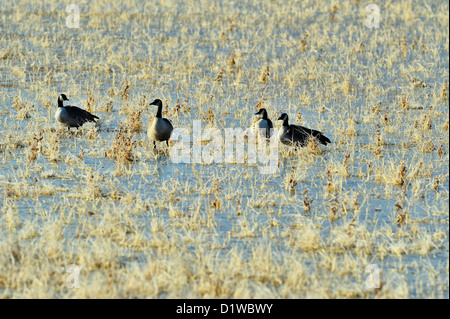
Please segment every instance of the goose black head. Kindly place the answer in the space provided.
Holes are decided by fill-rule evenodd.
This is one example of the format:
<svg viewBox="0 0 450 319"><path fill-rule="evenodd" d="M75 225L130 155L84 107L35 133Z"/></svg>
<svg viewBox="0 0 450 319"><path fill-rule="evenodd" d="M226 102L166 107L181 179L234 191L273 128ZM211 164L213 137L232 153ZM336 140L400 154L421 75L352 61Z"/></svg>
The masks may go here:
<svg viewBox="0 0 450 319"><path fill-rule="evenodd" d="M283 125L286 125L287 127L288 123L288 115L286 113L282 113L278 119L276 120L281 120L283 121Z"/></svg>
<svg viewBox="0 0 450 319"><path fill-rule="evenodd" d="M262 108L256 113L254 114L257 115L262 115L262 118L265 118L263 119L267 118L267 111L263 108Z"/></svg>
<svg viewBox="0 0 450 319"><path fill-rule="evenodd" d="M160 105L162 108L162 101L159 99L155 99L154 101L149 104L151 105L155 105L159 107Z"/></svg>
<svg viewBox="0 0 450 319"><path fill-rule="evenodd" d="M154 101L150 103L150 105L154 105L158 106L158 108L156 116L157 118L161 118L162 116L162 107L163 105L161 100L159 99L155 99Z"/></svg>
<svg viewBox="0 0 450 319"><path fill-rule="evenodd" d="M67 101L69 100L66 96L65 94L60 94L58 98L58 107L63 107L63 101Z"/></svg>

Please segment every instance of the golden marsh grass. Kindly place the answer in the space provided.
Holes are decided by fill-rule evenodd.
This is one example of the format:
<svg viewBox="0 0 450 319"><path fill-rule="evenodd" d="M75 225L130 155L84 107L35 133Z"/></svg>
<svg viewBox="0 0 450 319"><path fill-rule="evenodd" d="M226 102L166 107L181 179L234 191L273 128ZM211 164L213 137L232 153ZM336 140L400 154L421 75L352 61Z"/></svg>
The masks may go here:
<svg viewBox="0 0 450 319"><path fill-rule="evenodd" d="M0 298L448 298L449 274L449 124L449 28L448 1L381 2L380 28L367 29L365 4L360 1L342 1L335 5L322 1L176 1L80 1L80 28L67 28L65 4L44 0L36 2L22 1L0 3L0 201ZM280 144L277 171L273 174L261 174L254 163L173 163L169 154L176 141L167 148L162 142L156 152L144 132L157 109L147 104L156 98L163 100L163 114L176 127L192 130L193 120L201 120L203 129L248 128L258 108L265 107L273 123L285 111L293 123L320 130L333 142L324 148L313 143L297 151ZM67 131L54 120L58 94L67 93L71 103L100 116L100 122ZM380 288L367 288L367 266L376 264L382 273ZM79 266L79 287L70 287L70 264Z"/></svg>

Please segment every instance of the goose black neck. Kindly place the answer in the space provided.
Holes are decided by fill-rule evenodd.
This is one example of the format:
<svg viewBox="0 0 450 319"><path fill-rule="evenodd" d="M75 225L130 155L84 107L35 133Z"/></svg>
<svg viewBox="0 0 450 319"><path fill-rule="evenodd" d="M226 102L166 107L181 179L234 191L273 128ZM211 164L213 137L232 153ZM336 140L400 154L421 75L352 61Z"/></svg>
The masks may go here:
<svg viewBox="0 0 450 319"><path fill-rule="evenodd" d="M283 121L283 126L289 126L288 119L288 117L286 117Z"/></svg>
<svg viewBox="0 0 450 319"><path fill-rule="evenodd" d="M63 107L63 102L59 97L58 100L58 107Z"/></svg>
<svg viewBox="0 0 450 319"><path fill-rule="evenodd" d="M264 110L263 112L262 110L262 119L267 120L268 119L267 114L268 113Z"/></svg>
<svg viewBox="0 0 450 319"><path fill-rule="evenodd" d="M158 108L156 116L157 118L161 118L162 116L162 104L158 104Z"/></svg>

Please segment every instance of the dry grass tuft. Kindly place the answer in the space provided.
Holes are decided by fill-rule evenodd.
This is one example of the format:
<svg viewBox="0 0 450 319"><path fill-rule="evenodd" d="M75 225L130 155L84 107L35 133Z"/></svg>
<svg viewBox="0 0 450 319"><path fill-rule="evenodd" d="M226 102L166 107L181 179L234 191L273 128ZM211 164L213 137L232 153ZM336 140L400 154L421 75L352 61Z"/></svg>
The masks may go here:
<svg viewBox="0 0 450 319"><path fill-rule="evenodd" d="M397 215L397 217L396 222L398 226L400 226L404 224L406 224L409 214L398 202L395 204Z"/></svg>
<svg viewBox="0 0 450 319"><path fill-rule="evenodd" d="M445 81L444 85L443 85L441 90L440 97L443 100L448 100L448 81Z"/></svg>
<svg viewBox="0 0 450 319"><path fill-rule="evenodd" d="M128 101L128 100L130 96L129 89L130 91L130 83L127 81L125 81L122 86L121 93L121 97L123 101Z"/></svg>
<svg viewBox="0 0 450 319"><path fill-rule="evenodd" d="M401 163L401 164L398 168L397 176L393 182L394 185L403 186L405 186L407 182L406 181L406 175L407 171L406 166L404 163Z"/></svg>
<svg viewBox="0 0 450 319"><path fill-rule="evenodd" d="M80 30L70 30L64 26L65 9L48 0L36 1L2 2L2 36L0 40L0 216L0 298L166 298L177 299L220 298L448 298L449 205L448 139L448 1L430 0L424 5L394 0L381 5L380 29L369 29L365 24L367 3L355 0L328 3L252 0L245 5L235 0L208 2L207 7L194 1L134 2L89 1L89 18L85 19L86 7L81 6ZM150 97L164 100L163 116L171 120L175 128L187 129L192 157L193 120L202 120L202 129L248 128L255 109L266 108L277 129L282 123L274 119L278 111L292 114L292 122L321 131L334 142L325 147L312 140L303 148L278 144L277 172L262 175L259 153L256 163L173 163L176 146L155 153L143 130L156 110L148 107ZM68 92L89 111L103 113L98 124L88 123L78 130L61 129L54 117L57 92ZM367 265L379 266L382 288L366 287ZM66 287L70 264L80 267L79 289ZM201 136L202 155L211 147L222 141Z"/></svg>
<svg viewBox="0 0 450 319"><path fill-rule="evenodd" d="M142 110L135 112L131 113L128 118L128 123L126 127L130 129L131 132L139 132L143 130L142 124L141 121L142 117L143 109Z"/></svg>
<svg viewBox="0 0 450 319"><path fill-rule="evenodd" d="M307 49L307 40L309 36L308 32L305 31L302 36L302 39L300 41L300 50L301 52L305 52Z"/></svg>
<svg viewBox="0 0 450 319"><path fill-rule="evenodd" d="M270 74L269 65L269 61L267 58L266 65L263 69L260 77L259 82L264 83L266 83L267 79Z"/></svg>
<svg viewBox="0 0 450 319"><path fill-rule="evenodd" d="M92 113L93 111L94 113L95 109L93 107L95 101L93 97L92 92L89 92L89 96L87 102L86 100L86 105L85 110Z"/></svg>
<svg viewBox="0 0 450 319"><path fill-rule="evenodd" d="M335 21L335 15L338 10L339 10L339 6L338 4L334 4L331 10L330 15L330 19L331 21Z"/></svg>
<svg viewBox="0 0 450 319"><path fill-rule="evenodd" d="M127 161L134 161L135 159L133 152L135 146L135 142L133 141L132 130L128 125L121 124L116 135L111 147L107 149L105 156L116 160L120 162Z"/></svg>

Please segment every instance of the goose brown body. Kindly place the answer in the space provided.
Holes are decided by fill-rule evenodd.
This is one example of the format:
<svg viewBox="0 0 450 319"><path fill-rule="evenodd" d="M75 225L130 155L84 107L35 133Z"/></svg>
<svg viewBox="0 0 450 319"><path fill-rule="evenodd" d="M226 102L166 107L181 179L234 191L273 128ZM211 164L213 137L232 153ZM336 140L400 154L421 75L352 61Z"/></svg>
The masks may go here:
<svg viewBox="0 0 450 319"><path fill-rule="evenodd" d="M70 127L74 127L78 128L87 122L95 122L99 118L87 111L75 106L64 106L62 101L69 101L65 94L61 94L58 98L58 108L55 114L55 119L62 124L70 129Z"/></svg>
<svg viewBox="0 0 450 319"><path fill-rule="evenodd" d="M156 99L149 105L156 105L158 108L156 115L149 125L147 131L147 135L149 139L153 141L155 148L156 146L156 141L166 141L167 145L172 133L173 129L171 122L167 119L162 117L162 102L160 99Z"/></svg>
<svg viewBox="0 0 450 319"><path fill-rule="evenodd" d="M283 124L278 133L278 138L281 143L286 145L293 146L299 146L303 147L307 145L310 138L315 138L320 144L326 145L331 142L322 132L304 127L290 124L289 123L288 114L284 113L277 119L283 121Z"/></svg>
<svg viewBox="0 0 450 319"><path fill-rule="evenodd" d="M253 134L255 134L255 136L258 132L259 134L269 140L273 133L273 125L271 121L268 117L267 112L264 108L262 108L254 115L262 115L261 118L257 118L252 124L250 128Z"/></svg>

